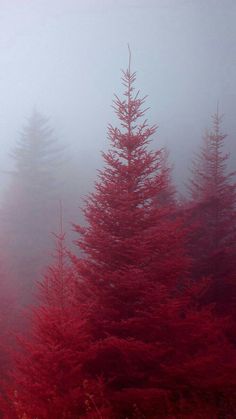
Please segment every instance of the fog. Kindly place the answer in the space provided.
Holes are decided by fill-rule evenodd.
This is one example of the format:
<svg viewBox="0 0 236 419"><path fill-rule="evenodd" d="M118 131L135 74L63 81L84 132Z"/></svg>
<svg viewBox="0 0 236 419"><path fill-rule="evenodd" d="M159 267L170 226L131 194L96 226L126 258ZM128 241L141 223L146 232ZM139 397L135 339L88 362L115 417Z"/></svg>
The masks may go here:
<svg viewBox="0 0 236 419"><path fill-rule="evenodd" d="M236 351L235 272L236 242L236 187L234 170L236 163L236 1L229 0L0 0L0 310L0 418L66 419L71 418L159 418L236 417L235 389ZM144 96L146 124L140 121L142 100ZM134 96L132 72L136 72L135 87L141 96Z"/></svg>
<svg viewBox="0 0 236 419"><path fill-rule="evenodd" d="M12 255L20 260L10 275L20 281L22 266L29 264L29 260L40 259L40 252L47 254L53 246L51 232L59 228L58 200L62 200L65 228L73 241L72 222L81 221L81 206L83 198L92 188L96 175L96 171L102 164L100 151L108 148L107 127L109 123L116 124L116 116L112 104L114 92L122 95L121 70L128 66L128 43L132 52L132 70L137 72L136 87L147 97L146 104L149 108L147 114L150 123L159 125L153 140L153 148L165 146L170 150L170 163L174 166L173 177L180 193L184 193L193 154L197 151L205 129L211 124L211 117L219 103L220 112L225 114L223 126L228 135L227 147L231 152L231 166L234 166L236 124L234 111L236 99L236 32L235 28L236 6L235 1L210 0L206 1L160 0L139 1L87 0L74 1L38 0L0 0L0 96L1 180L0 185L2 246L11 262ZM26 209L24 196L20 186L11 177L17 163L9 156L16 147L34 109L48 119L48 125L53 131L53 136L65 150L65 163L57 174L61 183L58 192L52 190L51 195L56 197L53 217L48 216L47 222L38 221L38 230L35 224L35 216L31 217L31 212L37 214L40 210L29 205ZM42 261L37 263L44 267L49 259L42 257ZM47 196L41 195L46 207ZM26 238L22 247L22 237Z"/></svg>
<svg viewBox="0 0 236 419"><path fill-rule="evenodd" d="M120 69L126 67L128 58L127 43L132 47L132 67L137 73L137 87L148 96L147 104L150 108L148 115L150 122L159 124L159 129L154 141L167 145L171 151L171 159L175 165L175 176L180 186L187 173L187 159L195 149L219 101L221 111L225 114L224 126L229 136L229 143L232 150L236 129L235 115L236 59L236 32L235 28L236 6L234 0L202 0L198 1L168 0L126 1L92 0L88 1L0 0L0 46L1 50L0 61L0 129L1 147L0 162L3 170L7 170L11 162L7 156L19 137L19 132L34 106L48 117L57 137L70 148L79 165L87 164L88 154L97 166L98 151L107 146L106 129L108 123L115 120L111 104L114 92L121 93ZM6 180L3 174L1 181L1 190ZM85 152L86 158L79 159Z"/></svg>

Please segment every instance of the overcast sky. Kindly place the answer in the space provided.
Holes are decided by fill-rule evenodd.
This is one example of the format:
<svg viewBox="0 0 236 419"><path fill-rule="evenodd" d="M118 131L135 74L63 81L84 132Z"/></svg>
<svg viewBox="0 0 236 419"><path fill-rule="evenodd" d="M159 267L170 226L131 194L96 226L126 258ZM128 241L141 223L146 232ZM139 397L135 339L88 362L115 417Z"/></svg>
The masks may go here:
<svg viewBox="0 0 236 419"><path fill-rule="evenodd" d="M1 142L0 163L5 170L9 163L7 155L19 136L19 132L34 105L49 118L57 136L72 147L75 155L82 150L91 150L91 154L106 147L106 127L109 122L116 122L111 105L114 92L121 93L120 70L126 67L128 59L127 42L132 48L132 68L137 71L137 87L148 96L147 105L151 107L147 115L150 122L159 124L159 129L154 141L154 146L165 143L171 150L171 158L175 163L177 180L181 180L187 169L187 158L197 146L205 127L210 124L210 117L219 101L221 111L225 114L224 127L229 135L229 147L233 153L236 136L236 0L44 0L0 0L0 136Z"/></svg>

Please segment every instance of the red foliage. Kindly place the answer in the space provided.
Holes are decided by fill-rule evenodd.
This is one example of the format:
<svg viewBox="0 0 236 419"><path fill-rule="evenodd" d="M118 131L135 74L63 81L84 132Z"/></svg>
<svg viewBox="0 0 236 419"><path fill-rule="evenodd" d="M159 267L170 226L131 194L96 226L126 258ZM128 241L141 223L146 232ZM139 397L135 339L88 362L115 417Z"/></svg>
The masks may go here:
<svg viewBox="0 0 236 419"><path fill-rule="evenodd" d="M214 416L214 411L221 411L215 405L218 392L223 395L225 382L231 389L235 384L233 370L235 366L235 352L221 332L221 324L213 318L210 307L202 309L193 303L193 296L198 290L189 290L186 280L189 262L185 252L185 230L181 219L173 214L173 202L162 205L165 192L169 193L162 149L155 152L149 150L150 137L155 133L156 128L138 120L145 115L142 106L144 102L134 90L135 75L129 69L123 73L123 83L125 87L125 100L115 97L114 107L121 124L120 128L109 127L110 150L104 154L105 168L100 172L95 191L88 199L84 213L87 221L87 228L75 227L80 236L77 243L86 255L82 259L73 258L78 275L78 294L81 301L87 300L88 308L88 319L91 330L91 343L82 371L89 377L102 376L106 385L108 398L116 418L134 417L134 405L141 417L178 417L175 415L192 415L192 406L196 410L197 404Z"/></svg>
<svg viewBox="0 0 236 419"><path fill-rule="evenodd" d="M235 370L236 365L235 346L227 333L222 333L225 318L214 317L212 313L214 309L213 305L199 303L211 284L210 279L202 279L197 282L189 281L189 258L186 254L186 230L175 206L174 193L164 150L151 151L149 147L151 138L157 129L141 119L146 112L141 108L145 101L134 90L135 73L131 73L130 67L123 73L124 99L115 97L114 107L120 122L120 128L109 127L110 150L103 154L105 166L100 172L94 191L88 198L84 212L87 223L85 227L74 226L79 235L77 243L83 252L81 257L72 256L73 268L66 262L66 252L63 233L58 237L57 258L56 264L51 267L41 286L41 302L34 311L32 336L30 340L22 339L22 353L18 358L9 397L14 413L22 419L25 413L30 419L75 419L79 417L88 419L163 418L232 418L236 416L235 392L236 385ZM227 331L232 335L233 327Z"/></svg>
<svg viewBox="0 0 236 419"><path fill-rule="evenodd" d="M54 266L50 267L48 273L40 286L40 298L41 302L38 307L34 309L32 322L33 326L30 339L20 338L22 349L21 353L17 355L15 369L12 375L12 384L8 394L9 402L12 406L12 414L16 414L18 418L23 418L25 413L27 418L47 419L52 418L77 418L79 413L86 413L89 395L85 382L81 377L81 367L85 359L85 350L88 345L88 335L83 317L83 307L79 307L75 299L75 284L73 272L66 261L66 250L64 246L64 235L59 235L57 242L57 260ZM102 382L93 383L92 379L89 384L94 398L98 392L100 398L102 389ZM7 409L3 406L7 418Z"/></svg>
<svg viewBox="0 0 236 419"><path fill-rule="evenodd" d="M206 133L202 149L193 166L193 175L190 186L192 202L191 203L190 220L195 226L191 239L190 246L194 261L194 272L195 276L200 277L207 275L213 275L214 278L224 278L234 272L234 258L236 254L236 183L232 181L235 173L227 173L227 166L229 155L224 152L224 144L226 135L222 134L220 127L222 118L217 111L213 118L213 126L212 131Z"/></svg>
<svg viewBox="0 0 236 419"><path fill-rule="evenodd" d="M217 112L213 117L213 127L211 131L206 133L202 150L194 164L193 169L193 175L191 183L191 203L188 215L188 223L194 227L190 236L189 247L193 260L193 274L195 278L200 278L207 274L211 279L209 286L205 293L200 298L201 304L213 303L215 312L221 316L226 314L227 320L225 323L225 332L231 343L236 347L236 341L235 337L236 329L236 272L235 268L236 246L236 184L234 181L235 172L228 173L227 168L229 157L224 151L224 146L226 135L222 134L220 125L222 119Z"/></svg>

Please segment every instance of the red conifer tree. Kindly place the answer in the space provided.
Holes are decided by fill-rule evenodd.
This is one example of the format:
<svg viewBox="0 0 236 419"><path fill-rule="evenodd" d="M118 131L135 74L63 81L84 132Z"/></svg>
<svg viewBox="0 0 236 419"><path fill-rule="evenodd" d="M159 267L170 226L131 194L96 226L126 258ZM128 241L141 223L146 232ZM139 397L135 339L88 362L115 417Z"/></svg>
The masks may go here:
<svg viewBox="0 0 236 419"><path fill-rule="evenodd" d="M87 222L87 227L74 226L80 235L77 243L84 252L84 258L73 258L78 275L78 294L80 301L87 301L91 343L82 370L87 379L102 377L106 386L106 395L112 406L114 418L133 417L173 417L179 412L184 417L194 417L196 406L193 402L195 396L203 411L213 414L215 396L214 379L221 387L230 376L230 369L224 363L226 352L229 360L233 359L230 346L225 349L220 328L212 317L210 308L200 309L192 303L194 291L188 291L186 280L188 261L184 250L185 234L181 219L169 216L173 213L173 203L163 205L163 198L169 187L163 151L150 151L149 142L157 127L149 127L146 120L142 122L145 111L141 110L144 102L134 90L135 74L130 71L130 66L123 74L123 83L125 87L124 100L115 96L114 107L120 122L120 127L109 126L110 151L103 153L105 167L99 174L94 193L88 198L84 212ZM214 370L221 356L225 369L220 367L215 375ZM206 386L210 386L211 398L204 401ZM181 397L185 398L186 406L181 410Z"/></svg>
<svg viewBox="0 0 236 419"><path fill-rule="evenodd" d="M201 151L194 162L192 172L193 173L190 186L191 199L188 223L194 227L189 242L189 247L193 260L193 276L198 279L208 275L210 279L207 291L201 297L201 303L214 303L215 311L219 314L229 316L225 324L226 334L236 346L235 334L236 330L236 273L234 260L236 255L236 184L234 180L235 172L228 173L229 154L225 153L224 148L226 136L221 130L222 117L217 110L213 118L213 126L211 131L207 131Z"/></svg>
<svg viewBox="0 0 236 419"><path fill-rule="evenodd" d="M83 317L83 306L78 307L75 297L75 285L73 272L67 262L67 253L64 243L64 234L59 234L57 238L57 252L55 265L50 267L46 276L40 285L40 305L34 309L32 321L32 330L29 338L20 338L22 350L16 357L16 364L8 390L9 404L2 400L1 405L7 419L13 418L64 419L77 419L79 415L97 419L95 399L97 391L101 400L102 382L96 382L96 387L91 381L88 386L81 376L81 365L84 359L85 349L88 345L88 335ZM89 415L91 411L95 411L95 416Z"/></svg>
<svg viewBox="0 0 236 419"><path fill-rule="evenodd" d="M204 275L212 275L216 278L221 278L230 274L234 269L234 259L236 252L236 184L233 180L235 173L227 173L227 164L230 156L224 152L224 145L226 136L221 131L221 124L222 118L217 111L213 118L213 126L211 131L206 133L201 151L194 162L192 171L193 175L190 183L191 201L191 213L192 219L196 226L191 242L191 248L193 257L195 262L194 267L195 276L200 277Z"/></svg>

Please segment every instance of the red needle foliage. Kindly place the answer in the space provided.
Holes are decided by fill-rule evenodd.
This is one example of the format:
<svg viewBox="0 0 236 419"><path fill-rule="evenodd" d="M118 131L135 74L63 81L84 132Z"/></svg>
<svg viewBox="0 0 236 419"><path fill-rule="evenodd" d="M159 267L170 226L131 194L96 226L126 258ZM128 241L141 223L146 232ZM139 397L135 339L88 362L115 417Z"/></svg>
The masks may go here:
<svg viewBox="0 0 236 419"><path fill-rule="evenodd" d="M229 155L224 150L226 135L222 133L221 128L222 117L217 110L213 118L213 125L211 131L207 131L201 151L194 163L192 171L192 178L190 187L191 193L191 200L188 223L192 224L193 228L189 243L189 249L193 259L193 272L194 278L198 279L204 276L209 276L211 279L207 292L203 295L201 301L205 304L210 302L214 303L216 312L230 317L226 323L229 328L227 333L234 345L236 344L235 336L236 328L236 272L235 268L236 246L236 193L235 172L228 172Z"/></svg>
<svg viewBox="0 0 236 419"><path fill-rule="evenodd" d="M235 173L228 173L227 169L229 157L224 151L224 145L226 137L221 131L221 124L222 118L217 111L213 118L213 126L211 132L207 131L204 139L204 143L200 152L193 164L192 177L190 186L192 206L191 211L192 221L196 224L191 243L191 247L194 260L194 268L195 276L200 277L204 275L212 275L216 278L221 278L230 274L235 270L233 261L236 254L236 186L234 179Z"/></svg>
<svg viewBox="0 0 236 419"><path fill-rule="evenodd" d="M233 360L233 350L222 335L220 325L213 319L210 306L202 309L195 305L193 295L200 292L200 284L192 290L187 280L189 261L185 251L186 232L181 219L173 214L173 201L163 200L170 192L169 177L163 150L150 151L150 139L156 131L156 126L150 127L143 118L146 111L142 108L145 98L140 98L134 89L135 75L128 67L122 79L125 88L124 99L115 96L114 108L120 122L120 127L109 126L108 136L111 146L108 152L103 154L105 165L95 186L95 191L88 198L84 212L88 225L84 228L76 225L76 230L80 235L77 244L84 251L84 256L74 261L78 276L78 293L82 301L88 301L88 321L91 329L91 345L87 352L87 359L83 366L83 371L88 378L102 377L106 385L108 399L112 406L115 418L134 417L175 417L179 413L184 417L193 417L197 408L211 417L217 417L217 408L213 407L219 390L221 395L224 381L233 382L227 358Z"/></svg>
<svg viewBox="0 0 236 419"><path fill-rule="evenodd" d="M92 382L89 387L81 378L81 367L85 360L85 350L88 345L89 338L83 317L83 307L78 305L75 299L75 284L73 271L67 262L67 254L64 242L64 234L60 234L57 238L57 251L55 264L49 268L48 273L40 285L40 304L34 309L32 323L33 325L30 338L20 338L22 349L21 353L17 355L16 368L12 374L13 384L8 392L8 396L12 405L12 410L7 405L2 407L6 413L6 418L32 418L47 419L78 418L78 412L85 414L90 404L90 391L94 395L96 391L101 393L102 383L98 382L94 387ZM7 409L11 411L11 416Z"/></svg>
<svg viewBox="0 0 236 419"><path fill-rule="evenodd" d="M73 268L65 262L66 253L63 234L58 237L58 255L55 266L51 267L41 286L41 300L34 312L32 338L23 342L23 352L17 363L10 397L18 418L59 419L124 419L199 418L214 419L235 417L235 358L235 347L223 330L223 319L212 316L212 305L199 303L201 295L205 295L207 280L189 281L189 258L186 252L187 232L175 204L166 156L163 150L151 151L150 146L151 139L157 130L155 126L150 127L144 117L143 105L145 100L134 91L135 73L131 72L130 66L123 73L124 99L115 96L114 107L120 123L118 127L109 126L110 149L103 155L105 166L99 173L94 192L88 197L84 211L86 222L86 227L74 226L79 236L77 242L82 252L80 258L72 254Z"/></svg>

